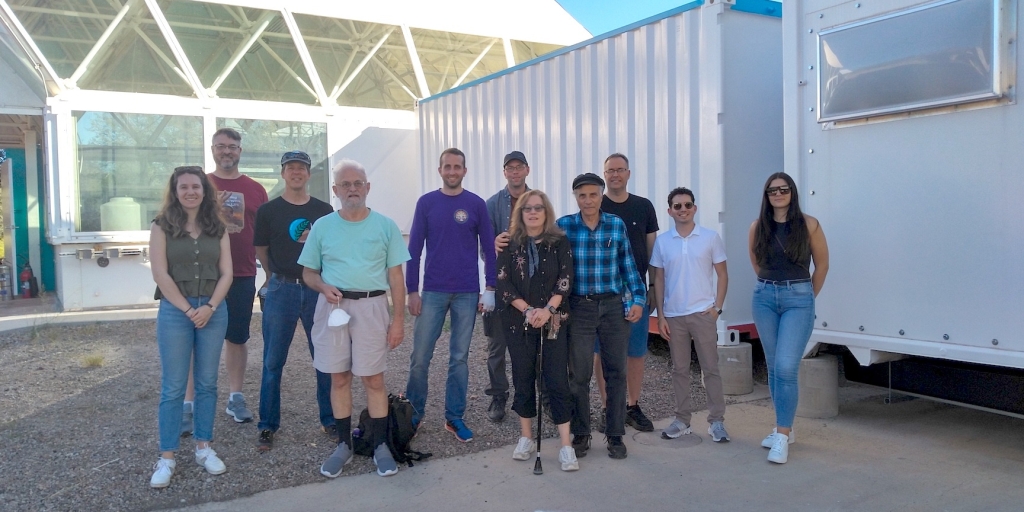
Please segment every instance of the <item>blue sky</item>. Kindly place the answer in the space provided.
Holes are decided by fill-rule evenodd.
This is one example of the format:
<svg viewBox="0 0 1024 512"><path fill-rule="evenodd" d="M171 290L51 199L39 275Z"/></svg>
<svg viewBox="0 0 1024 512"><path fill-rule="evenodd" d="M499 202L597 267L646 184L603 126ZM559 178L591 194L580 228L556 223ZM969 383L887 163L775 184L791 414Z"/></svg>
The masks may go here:
<svg viewBox="0 0 1024 512"><path fill-rule="evenodd" d="M594 35L598 35L663 12L688 2L690 0L635 0L631 1L617 0L557 0L558 3L589 31Z"/></svg>

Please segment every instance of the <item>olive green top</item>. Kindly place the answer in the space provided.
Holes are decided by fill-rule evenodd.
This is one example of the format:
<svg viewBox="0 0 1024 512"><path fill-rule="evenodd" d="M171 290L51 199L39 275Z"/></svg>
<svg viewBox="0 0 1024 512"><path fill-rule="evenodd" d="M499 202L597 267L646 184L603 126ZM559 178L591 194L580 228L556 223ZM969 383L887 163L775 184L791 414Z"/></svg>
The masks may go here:
<svg viewBox="0 0 1024 512"><path fill-rule="evenodd" d="M174 238L165 232L166 240L166 255L169 275L177 285L180 292L186 297L212 296L220 275L219 267L220 249L220 239L202 233L196 240L189 236ZM162 295L158 286L155 295L156 300L162 299Z"/></svg>

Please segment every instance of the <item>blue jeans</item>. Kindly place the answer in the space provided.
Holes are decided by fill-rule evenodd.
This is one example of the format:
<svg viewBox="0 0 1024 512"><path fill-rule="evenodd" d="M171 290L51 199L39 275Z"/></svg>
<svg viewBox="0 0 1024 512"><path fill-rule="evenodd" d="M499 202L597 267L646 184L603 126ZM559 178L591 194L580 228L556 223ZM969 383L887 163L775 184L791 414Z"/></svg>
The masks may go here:
<svg viewBox="0 0 1024 512"><path fill-rule="evenodd" d="M197 442L211 441L213 437L213 428L217 396L217 382L221 351L227 326L227 308L218 308L203 329L197 329L191 320L180 310L163 298L159 306L156 327L156 335L161 365L161 397L158 412L160 451L173 451L178 448L183 410L183 403L190 366L193 370L195 391L194 408L194 437ZM189 303L196 308L208 302L208 297L188 298Z"/></svg>
<svg viewBox="0 0 1024 512"><path fill-rule="evenodd" d="M410 401L417 419L423 417L428 390L429 367L437 340L440 336L447 312L451 311L450 352L445 399L445 418L450 421L463 418L465 412L468 383L468 357L476 316L479 297L477 293L446 293L425 291L420 293L422 304L421 314L415 320L413 346L406 396Z"/></svg>
<svg viewBox="0 0 1024 512"><path fill-rule="evenodd" d="M776 414L777 427L792 428L798 400L798 378L800 362L813 329L815 311L813 289L810 282L769 284L758 280L753 294L752 305L752 314L765 354L768 373L768 383Z"/></svg>
<svg viewBox="0 0 1024 512"><path fill-rule="evenodd" d="M280 393L282 376L297 324L300 320L306 335L309 352L312 358L314 350L311 340L311 332L318 293L304 284L284 281L273 275L268 284L262 319L262 331L264 343L263 367L260 392L258 429L276 431L280 428ZM334 425L330 396L331 376L315 370L317 383L316 394L321 426Z"/></svg>

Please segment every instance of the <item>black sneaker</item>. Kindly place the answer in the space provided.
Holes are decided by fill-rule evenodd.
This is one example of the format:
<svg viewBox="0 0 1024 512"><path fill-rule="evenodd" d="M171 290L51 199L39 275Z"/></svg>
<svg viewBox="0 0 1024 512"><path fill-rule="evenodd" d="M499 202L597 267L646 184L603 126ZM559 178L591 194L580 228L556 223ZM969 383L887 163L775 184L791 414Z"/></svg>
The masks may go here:
<svg viewBox="0 0 1024 512"><path fill-rule="evenodd" d="M591 436L589 435L574 435L572 442L572 446L576 454L577 458L585 457L590 446Z"/></svg>
<svg viewBox="0 0 1024 512"><path fill-rule="evenodd" d="M627 456L627 450L622 440L622 436L609 436L606 438L607 448L609 453L609 457L615 459L625 459Z"/></svg>
<svg viewBox="0 0 1024 512"><path fill-rule="evenodd" d="M652 422L643 414L638 403L627 407L625 419L626 424L641 432L653 432L654 426Z"/></svg>
<svg viewBox="0 0 1024 512"><path fill-rule="evenodd" d="M606 430L607 408L602 408L597 420L596 430L600 433L604 434Z"/></svg>
<svg viewBox="0 0 1024 512"><path fill-rule="evenodd" d="M259 432L257 444L257 451L262 452L266 452L271 450L273 446L274 440L274 432L270 430L264 429Z"/></svg>
<svg viewBox="0 0 1024 512"><path fill-rule="evenodd" d="M507 401L507 395L494 395L488 409L488 416L491 421L497 423L502 421L505 417L506 413L505 409Z"/></svg>
<svg viewBox="0 0 1024 512"><path fill-rule="evenodd" d="M335 423L330 425L321 427L321 431L326 434L329 439L335 444L339 442L339 435Z"/></svg>

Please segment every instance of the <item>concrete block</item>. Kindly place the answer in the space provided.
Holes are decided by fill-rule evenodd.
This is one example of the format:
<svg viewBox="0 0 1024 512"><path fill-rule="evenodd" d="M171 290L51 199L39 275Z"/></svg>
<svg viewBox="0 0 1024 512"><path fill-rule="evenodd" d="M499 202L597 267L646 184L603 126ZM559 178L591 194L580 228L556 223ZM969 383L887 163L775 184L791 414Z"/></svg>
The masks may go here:
<svg viewBox="0 0 1024 512"><path fill-rule="evenodd" d="M838 376L838 358L834 355L827 354L801 360L799 375L799 395L796 415L800 417L817 419L832 418L838 415L839 411Z"/></svg>
<svg viewBox="0 0 1024 512"><path fill-rule="evenodd" d="M750 343L741 342L736 345L718 345L718 363L723 385L723 391L725 395L743 395L753 392L752 359L752 347Z"/></svg>

